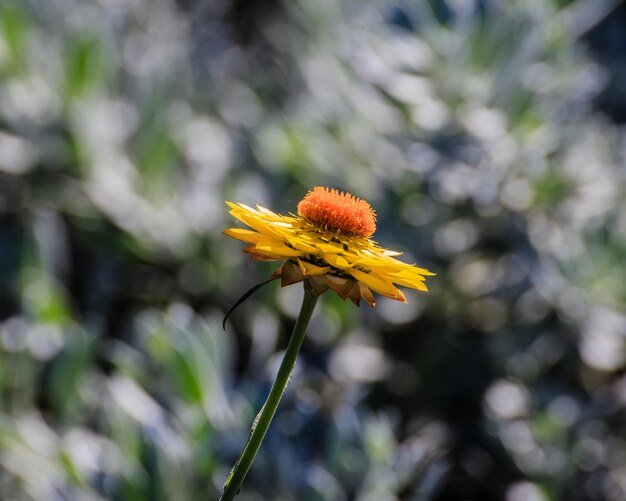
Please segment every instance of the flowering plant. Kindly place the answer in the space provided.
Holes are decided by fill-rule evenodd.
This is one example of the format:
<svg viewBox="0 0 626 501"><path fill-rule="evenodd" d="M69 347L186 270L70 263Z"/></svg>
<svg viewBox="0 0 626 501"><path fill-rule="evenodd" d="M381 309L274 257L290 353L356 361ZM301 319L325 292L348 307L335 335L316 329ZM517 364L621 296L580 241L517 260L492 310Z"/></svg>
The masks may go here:
<svg viewBox="0 0 626 501"><path fill-rule="evenodd" d="M359 307L361 298L374 308L375 301L372 291L395 300L406 302L405 296L395 284L427 292L425 277L435 275L427 270L395 259L400 253L382 248L370 238L376 232L375 212L367 202L349 194L322 187L316 187L298 203L298 215L282 216L260 206L255 210L245 205L228 202L232 215L252 229L232 228L223 231L227 236L252 244L243 250L253 259L260 261L283 261L282 265L271 275L270 280L280 279L282 287L303 281L305 292L302 307L278 373L267 400L254 422L248 442L225 484L222 501L234 498L254 459L286 387L319 295L329 290L335 291L342 299L349 299Z"/></svg>

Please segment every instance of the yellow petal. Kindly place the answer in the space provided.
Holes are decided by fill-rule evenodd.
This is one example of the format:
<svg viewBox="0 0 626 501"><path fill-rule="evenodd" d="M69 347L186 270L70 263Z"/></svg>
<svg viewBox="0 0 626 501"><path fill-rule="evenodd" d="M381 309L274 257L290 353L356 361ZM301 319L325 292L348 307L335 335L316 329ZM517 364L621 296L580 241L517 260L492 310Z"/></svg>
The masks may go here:
<svg viewBox="0 0 626 501"><path fill-rule="evenodd" d="M406 271L415 273L424 276L434 276L437 274L432 272L428 270L423 268L419 268L413 265L405 265L406 269Z"/></svg>
<svg viewBox="0 0 626 501"><path fill-rule="evenodd" d="M282 256L283 258L290 257L295 257L303 255L302 251L295 250L281 243L271 242L266 243L260 242L254 247L259 251L263 253L268 253L274 255Z"/></svg>
<svg viewBox="0 0 626 501"><path fill-rule="evenodd" d="M407 278L421 275L426 276L433 276L435 274L425 269L416 267L402 262L395 259L382 256L375 257L367 255L363 255L358 262L361 267L368 268L375 268L377 272L399 274L405 278Z"/></svg>
<svg viewBox="0 0 626 501"><path fill-rule="evenodd" d="M386 248L383 252L384 255L393 257L394 256L398 256L403 254L402 252L394 251L387 249Z"/></svg>
<svg viewBox="0 0 626 501"><path fill-rule="evenodd" d="M257 204L257 210L262 213L267 217L278 220L282 218L282 216L280 216L272 211L264 207Z"/></svg>
<svg viewBox="0 0 626 501"><path fill-rule="evenodd" d="M351 267L347 260L341 256L335 254L323 253L323 259L330 264L330 265L340 269L346 269Z"/></svg>
<svg viewBox="0 0 626 501"><path fill-rule="evenodd" d="M385 273L387 279L398 284L427 292L427 288L424 282L426 278L412 268L410 268L397 272Z"/></svg>
<svg viewBox="0 0 626 501"><path fill-rule="evenodd" d="M263 236L256 231L244 229L238 228L230 228L223 231L223 234L244 242L256 244Z"/></svg>
<svg viewBox="0 0 626 501"><path fill-rule="evenodd" d="M238 210L239 207L238 206L236 203L228 201L224 202L233 210Z"/></svg>
<svg viewBox="0 0 626 501"><path fill-rule="evenodd" d="M274 255L267 253L258 251L255 247L251 246L243 249L243 251L249 254L252 259L259 261L276 261L283 260L285 257Z"/></svg>
<svg viewBox="0 0 626 501"><path fill-rule="evenodd" d="M336 244L335 245L326 243L320 243L316 245L317 249L323 253L337 254L343 252L343 246Z"/></svg>
<svg viewBox="0 0 626 501"><path fill-rule="evenodd" d="M327 273L332 269L329 267L322 267L297 259L298 264L302 272L306 276L313 276L322 275Z"/></svg>
<svg viewBox="0 0 626 501"><path fill-rule="evenodd" d="M359 270L353 268L346 271L349 273L355 278L369 287L376 292L395 299L402 294L393 284L384 278L379 276L372 272L368 273L365 273Z"/></svg>
<svg viewBox="0 0 626 501"><path fill-rule="evenodd" d="M344 251L341 255L348 261L348 263L352 265L357 264L361 262L361 257L356 254L352 252L348 251Z"/></svg>
<svg viewBox="0 0 626 501"><path fill-rule="evenodd" d="M276 230L271 223L267 222L255 217L251 216L247 214L232 214L238 219L248 226L252 228L262 234L269 236L276 236L281 237L281 233Z"/></svg>
<svg viewBox="0 0 626 501"><path fill-rule="evenodd" d="M359 264L364 267L381 268L390 268L395 269L396 267L394 263L380 257L376 257L362 254L360 255L357 254Z"/></svg>
<svg viewBox="0 0 626 501"><path fill-rule="evenodd" d="M318 252L316 247L305 242L301 238L286 237L288 243L297 249L310 254L317 254Z"/></svg>
<svg viewBox="0 0 626 501"><path fill-rule="evenodd" d="M426 284L422 281L416 280L412 280L412 281L404 279L400 279L393 276L387 275L387 278L394 283L402 286L411 288L426 292L428 291Z"/></svg>

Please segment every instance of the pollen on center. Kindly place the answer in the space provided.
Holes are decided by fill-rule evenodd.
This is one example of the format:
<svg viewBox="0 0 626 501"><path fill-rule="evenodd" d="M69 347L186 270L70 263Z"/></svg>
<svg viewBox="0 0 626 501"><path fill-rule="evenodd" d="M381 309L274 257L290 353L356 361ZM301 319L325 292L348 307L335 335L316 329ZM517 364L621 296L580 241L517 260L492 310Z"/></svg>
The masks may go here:
<svg viewBox="0 0 626 501"><path fill-rule="evenodd" d="M353 236L368 237L376 231L375 213L369 203L350 194L333 189L317 186L304 197L298 205L298 214L311 223L321 228Z"/></svg>

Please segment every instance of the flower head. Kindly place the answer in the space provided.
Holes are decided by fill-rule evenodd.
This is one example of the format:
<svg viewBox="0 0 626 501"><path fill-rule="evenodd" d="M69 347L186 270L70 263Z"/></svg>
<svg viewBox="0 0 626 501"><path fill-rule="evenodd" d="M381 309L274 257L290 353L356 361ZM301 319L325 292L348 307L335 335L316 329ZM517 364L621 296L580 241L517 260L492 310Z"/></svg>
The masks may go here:
<svg viewBox="0 0 626 501"><path fill-rule="evenodd" d="M376 230L375 214L368 202L357 198L347 193L341 193L336 190L323 187L315 187L313 191L309 192L298 205L298 211L299 215L314 225L346 236L363 237L370 237Z"/></svg>
<svg viewBox="0 0 626 501"><path fill-rule="evenodd" d="M227 202L233 216L252 229L232 228L223 231L227 236L252 244L243 250L253 259L261 261L284 261L280 268L273 273L272 278L280 278L282 287L305 280L319 293L332 289L344 300L349 298L358 306L362 298L371 306L375 305L372 291L399 301L406 302L405 296L395 285L426 291L425 277L435 275L427 270L395 259L400 253L380 248L370 237L376 229L374 211L367 202L349 194L316 186L298 205L298 215L282 216L260 206L255 210L243 204Z"/></svg>

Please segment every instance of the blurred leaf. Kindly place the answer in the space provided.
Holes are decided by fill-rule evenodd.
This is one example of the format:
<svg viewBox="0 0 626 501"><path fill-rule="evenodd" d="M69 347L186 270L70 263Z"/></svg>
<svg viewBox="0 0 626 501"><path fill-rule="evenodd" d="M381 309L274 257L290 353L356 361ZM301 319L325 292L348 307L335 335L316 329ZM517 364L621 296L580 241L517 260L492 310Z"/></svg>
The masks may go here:
<svg viewBox="0 0 626 501"><path fill-rule="evenodd" d="M64 60L65 64L65 96L69 101L82 96L94 85L101 85L104 74L104 50L98 38L92 35L73 35L66 42L66 52Z"/></svg>
<svg viewBox="0 0 626 501"><path fill-rule="evenodd" d="M5 67L0 66L0 75L6 71L7 75L22 72L26 67L27 60L25 52L26 41L29 34L30 25L28 17L23 10L23 5L19 2L14 2L9 0L0 4L0 36L2 36L8 50L8 60ZM0 64L2 60L0 57Z"/></svg>

